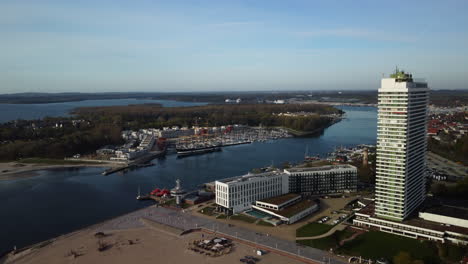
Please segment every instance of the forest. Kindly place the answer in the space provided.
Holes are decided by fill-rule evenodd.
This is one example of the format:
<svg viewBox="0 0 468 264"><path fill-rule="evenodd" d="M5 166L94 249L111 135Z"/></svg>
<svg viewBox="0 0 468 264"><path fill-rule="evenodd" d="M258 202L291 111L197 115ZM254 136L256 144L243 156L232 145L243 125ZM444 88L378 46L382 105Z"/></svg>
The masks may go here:
<svg viewBox="0 0 468 264"><path fill-rule="evenodd" d="M79 153L90 153L103 146L109 144L120 144L124 142L121 136L121 128L108 124L100 124L86 127L80 129L62 128L54 128L52 133L51 128L33 129L21 129L27 132L22 134L14 134L10 132L17 129L0 128L1 135L0 154L0 161L9 161L18 160L22 158L36 157L61 159L65 157L69 157ZM4 140L7 135L15 137L16 139Z"/></svg>
<svg viewBox="0 0 468 264"><path fill-rule="evenodd" d="M141 105L97 107L78 108L74 113L80 118L90 120L97 122L112 123L120 126L124 129L159 128L174 126L217 126L233 124L240 124L252 126L258 126L260 125L268 127L280 126L299 131L312 131L331 124L333 118L322 116L329 114L341 114L342 111L330 106L311 104L289 104L285 105L265 104L216 105L212 105L189 107L173 107L167 108L152 104L150 105ZM288 112L303 112L308 113L308 115L293 117L278 116L277 114Z"/></svg>

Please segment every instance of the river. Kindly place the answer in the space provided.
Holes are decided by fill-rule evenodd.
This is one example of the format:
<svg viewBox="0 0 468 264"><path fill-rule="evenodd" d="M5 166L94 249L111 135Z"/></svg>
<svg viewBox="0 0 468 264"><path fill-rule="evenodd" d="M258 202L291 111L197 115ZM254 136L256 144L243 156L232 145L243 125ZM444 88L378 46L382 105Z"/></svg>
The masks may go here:
<svg viewBox="0 0 468 264"><path fill-rule="evenodd" d="M264 167L272 164L279 165L285 161L298 162L302 160L307 146L310 155L325 155L338 146L347 146L359 144L375 144L376 138L377 113L374 107L356 107L346 106L341 108L346 112L346 118L326 129L320 136L304 138L289 138L273 141L226 147L223 151L179 159L174 155L170 155L163 159L155 160L156 166L143 168L123 174L101 175L103 168L88 168L39 171L39 176L0 181L0 206L1 210L0 225L0 252L10 249L15 245L20 247L44 240L147 206L150 202L140 202L135 199L139 186L144 193L156 187L173 188L176 179L180 179L184 188L193 189L202 183L243 174L254 168Z"/></svg>

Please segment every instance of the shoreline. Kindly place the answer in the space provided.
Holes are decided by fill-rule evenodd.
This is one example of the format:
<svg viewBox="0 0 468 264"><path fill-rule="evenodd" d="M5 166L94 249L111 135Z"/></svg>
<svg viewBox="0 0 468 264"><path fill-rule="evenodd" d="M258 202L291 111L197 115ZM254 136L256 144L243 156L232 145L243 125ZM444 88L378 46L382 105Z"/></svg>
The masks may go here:
<svg viewBox="0 0 468 264"><path fill-rule="evenodd" d="M66 164L55 165L55 164L32 163L10 162L2 162L0 165L0 181L7 180L11 180L19 178L27 178L37 176L39 175L38 171L45 170L54 170L80 168L94 167L107 168L112 167L116 164L106 163L98 163L94 164L88 163Z"/></svg>

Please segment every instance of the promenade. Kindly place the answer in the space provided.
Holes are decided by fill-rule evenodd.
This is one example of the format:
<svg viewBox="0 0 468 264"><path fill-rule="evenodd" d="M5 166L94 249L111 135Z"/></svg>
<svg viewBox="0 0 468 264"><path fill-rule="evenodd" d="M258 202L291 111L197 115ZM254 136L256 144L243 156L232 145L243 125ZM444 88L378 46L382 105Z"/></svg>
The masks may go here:
<svg viewBox="0 0 468 264"><path fill-rule="evenodd" d="M203 229L207 231L230 237L233 239L249 244L255 244L260 248L270 250L284 255L288 255L296 259L300 258L311 263L326 263L341 264L346 262L327 252L320 250L300 245L293 242L277 238L268 234L257 233L243 228L192 215L181 210L176 210L155 206L151 206L108 221L95 227L99 231L122 230L127 229L145 227L144 223L139 219L146 219L182 230L195 229Z"/></svg>

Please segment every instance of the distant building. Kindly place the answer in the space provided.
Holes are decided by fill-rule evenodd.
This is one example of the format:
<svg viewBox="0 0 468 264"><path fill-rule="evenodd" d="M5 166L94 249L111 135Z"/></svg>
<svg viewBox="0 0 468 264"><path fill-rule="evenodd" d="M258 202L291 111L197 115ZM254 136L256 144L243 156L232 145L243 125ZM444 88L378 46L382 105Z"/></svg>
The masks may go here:
<svg viewBox="0 0 468 264"><path fill-rule="evenodd" d="M153 148L155 141L155 137L151 135L145 135L140 143L138 147L141 150L145 150L143 149L150 150Z"/></svg>
<svg viewBox="0 0 468 264"><path fill-rule="evenodd" d="M268 172L256 174L248 174L243 176L221 180L215 182L215 189L216 203L219 209L229 214L241 212L251 208L253 203L258 200L264 199L288 193L288 175L277 170L277 171Z"/></svg>
<svg viewBox="0 0 468 264"><path fill-rule="evenodd" d="M185 203L192 205L194 205L213 199L215 195L214 194L213 192L200 191L196 191L198 192L191 193L185 196L184 199Z"/></svg>
<svg viewBox="0 0 468 264"><path fill-rule="evenodd" d="M355 192L357 189L357 168L351 165L325 165L327 166L313 167L296 167L285 169L284 172L289 175L289 191L293 193L299 193L307 195L311 195L330 194L348 192Z"/></svg>
<svg viewBox="0 0 468 264"><path fill-rule="evenodd" d="M97 150L96 149L96 154L101 155L105 155L114 154L115 150L115 146L107 145L103 147Z"/></svg>
<svg viewBox="0 0 468 264"><path fill-rule="evenodd" d="M194 129L184 128L181 129L177 127L172 127L174 128L164 128L163 130L159 130L158 133L158 137L167 138L174 138L186 136L190 136L194 135L195 130Z"/></svg>
<svg viewBox="0 0 468 264"><path fill-rule="evenodd" d="M242 99L241 101L241 98L236 98L238 99L225 99L225 103L237 103L237 104L241 103Z"/></svg>

